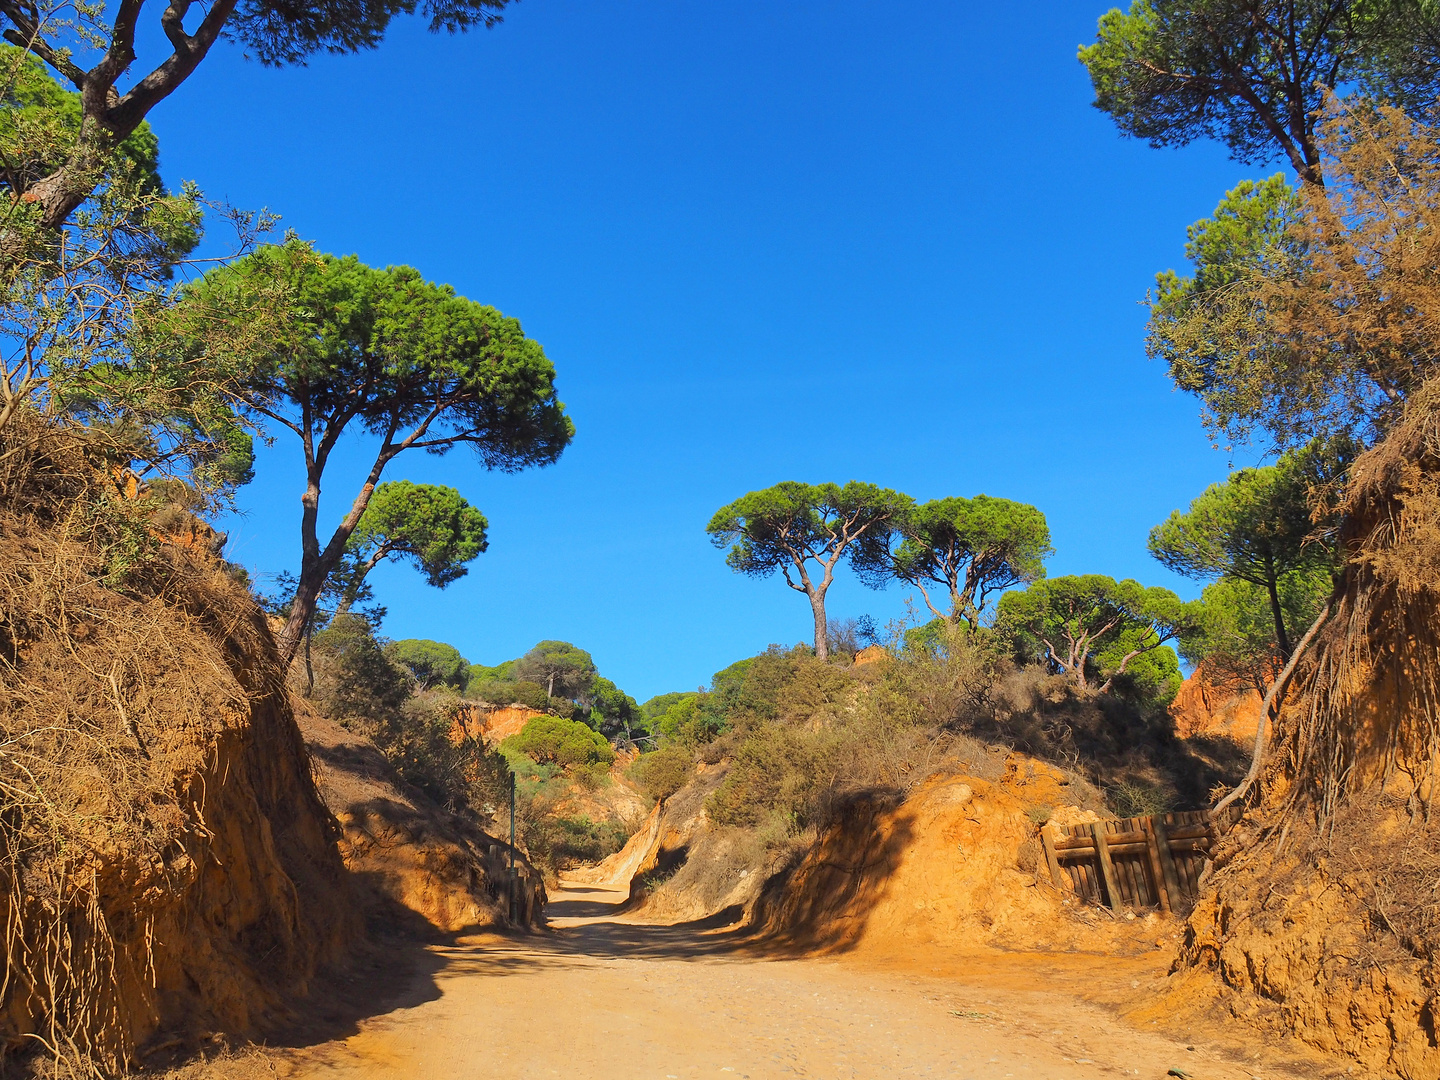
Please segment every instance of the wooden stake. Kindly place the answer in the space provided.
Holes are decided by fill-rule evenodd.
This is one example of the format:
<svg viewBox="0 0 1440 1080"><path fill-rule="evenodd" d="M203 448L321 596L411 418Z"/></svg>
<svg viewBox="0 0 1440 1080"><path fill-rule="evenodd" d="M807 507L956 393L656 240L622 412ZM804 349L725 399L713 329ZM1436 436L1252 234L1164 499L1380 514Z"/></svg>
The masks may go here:
<svg viewBox="0 0 1440 1080"><path fill-rule="evenodd" d="M1090 830L1094 840L1108 905L1114 912L1121 908L1121 898L1114 869L1105 837L1105 829L1103 821L1090 824Z"/></svg>
<svg viewBox="0 0 1440 1080"><path fill-rule="evenodd" d="M1172 910L1179 908L1181 900L1185 898L1180 879L1170 848L1170 842L1163 817L1153 819L1152 827L1156 842L1157 852L1163 871L1164 878L1171 900Z"/></svg>
<svg viewBox="0 0 1440 1080"><path fill-rule="evenodd" d="M1168 914L1172 911L1167 882L1165 880L1159 852L1160 847L1153 818L1147 818L1142 821L1148 842L1148 854L1151 877L1162 912Z"/></svg>
<svg viewBox="0 0 1440 1080"><path fill-rule="evenodd" d="M1062 879L1062 874L1048 825L1041 827L1040 832L1043 848L1052 881L1056 888L1062 891L1066 891Z"/></svg>

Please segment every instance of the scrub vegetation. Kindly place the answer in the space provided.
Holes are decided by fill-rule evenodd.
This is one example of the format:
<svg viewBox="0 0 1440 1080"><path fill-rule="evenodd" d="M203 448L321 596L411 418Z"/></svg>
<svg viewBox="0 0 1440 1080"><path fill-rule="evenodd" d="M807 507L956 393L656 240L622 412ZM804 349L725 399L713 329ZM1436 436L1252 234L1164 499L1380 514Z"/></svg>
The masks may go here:
<svg viewBox="0 0 1440 1080"><path fill-rule="evenodd" d="M446 589L489 549L491 521L460 490L395 475L419 455L471 450L477 471L519 472L556 463L575 436L551 359L516 319L405 266L374 267L275 232L275 217L212 203L195 185L166 186L148 113L183 85L222 37L274 67L379 46L394 19L419 13L433 32L494 25L509 0L308 6L176 0L164 8L0 4L0 644L0 829L7 978L0 990L0 1060L52 1075L123 1074L173 1006L240 1027L253 999L281 1009L358 931L331 815L318 801L287 692L357 735L402 781L463 822L487 852L508 832L548 876L616 852L655 802L693 803L746 854L799 853L860 797L900 803L942 772L995 775L1012 749L1051 764L1086 808L1126 815L1242 803L1243 822L1218 850L1178 962L1269 1006L1300 1037L1354 1054L1372 1075L1435 1076L1440 833L1433 810L1440 728L1440 286L1440 12L1420 0L1144 0L1104 14L1079 59L1117 130L1160 147L1217 139L1244 165L1292 170L1241 181L1187 234L1185 270L1157 274L1145 342L1220 447L1264 452L1152 528L1149 552L1202 590L1198 598L1094 572L1047 576L1055 546L1042 508L990 494L950 494L925 502L867 480L809 477L737 495L701 526L735 573L782 580L807 600L808 640L734 661L702 688L635 701L575 643L549 639L500 664L475 664L445 641L388 639L370 573L383 561L408 562L430 588ZM256 477L255 438L288 447L304 477L293 570L262 597L207 523ZM1253 745L1175 734L1170 713L1185 660L1207 691L1262 697ZM872 588L913 590L926 615L887 626L830 617L828 591L844 572ZM222 968L228 1014L165 952L170 934ZM337 447L364 442L362 475L330 514ZM1016 810L1038 826L1052 807Z"/></svg>

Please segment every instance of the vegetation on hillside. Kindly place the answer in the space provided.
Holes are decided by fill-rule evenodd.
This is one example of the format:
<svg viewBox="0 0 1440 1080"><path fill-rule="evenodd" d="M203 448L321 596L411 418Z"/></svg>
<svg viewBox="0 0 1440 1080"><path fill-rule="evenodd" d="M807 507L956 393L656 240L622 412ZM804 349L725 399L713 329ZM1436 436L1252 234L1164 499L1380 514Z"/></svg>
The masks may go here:
<svg viewBox="0 0 1440 1080"><path fill-rule="evenodd" d="M470 665L452 645L418 639L385 642L363 616L341 612L314 635L311 648L314 677L311 702L324 714L372 740L404 780L452 812L467 816L499 838L509 837L511 787L514 783L516 843L549 878L568 866L599 859L621 847L638 819L617 809L625 802L609 774L618 752L598 727L602 715L578 701L600 680L587 653L566 643L544 642L531 653L552 658L561 654L588 670L590 681L556 682L556 689L576 693L576 698L546 697L541 687L537 713L519 732L491 747L481 737L482 712L494 704L465 696L478 665Z"/></svg>
<svg viewBox="0 0 1440 1080"><path fill-rule="evenodd" d="M707 691L655 698L656 744L630 767L631 778L655 799L669 797L695 777L697 762L721 765L727 772L706 804L710 819L720 825L757 829L775 844L793 841L829 821L836 807L861 790L904 794L936 772L991 768L994 749L1018 749L1054 763L1112 793L1118 813L1203 805L1213 784L1234 779L1238 752L1218 748L1219 759L1174 739L1166 707L1179 679L1115 684L1103 695L1014 652L1014 640L996 630L973 631L939 619L920 639L897 628L879 660L861 665L817 657L807 646L775 647L717 673Z"/></svg>
<svg viewBox="0 0 1440 1080"><path fill-rule="evenodd" d="M1432 1075L1440 1060L1429 1030L1440 922L1435 884L1440 836L1433 810L1440 707L1440 637L1436 631L1440 387L1436 227L1440 214L1440 136L1434 109L1440 17L1431 3L1280 0L1137 0L1129 12L1105 15L1097 44L1082 50L1102 107L1127 131L1163 146L1218 135L1242 159L1258 164L1283 153L1297 172L1298 190L1279 176L1240 184L1188 236L1192 275L1161 274L1152 297L1149 346L1181 388L1199 396L1211 435L1233 446L1253 440L1280 456L1272 467L1238 473L1155 530L1151 550L1181 571L1209 580L1186 650L1202 667L1265 691L1277 753L1259 724L1247 775L1220 803L1244 799L1251 810L1215 856L1218 873L1195 915L1180 964L1208 970L1241 994L1271 999L1278 1028L1328 1048L1343 1047L1373 1075ZM1384 1014L1382 1035L1359 1018Z"/></svg>
<svg viewBox="0 0 1440 1080"><path fill-rule="evenodd" d="M1178 388L1196 395L1217 445L1259 445L1274 461L1230 474L1153 528L1148 546L1162 565L1204 586L1199 599L1094 572L1047 577L1053 542L1041 508L985 494L924 501L876 484L785 482L741 496L714 513L705 530L737 573L780 577L810 605L811 644L772 648L717 671L707 689L658 695L640 706L574 644L549 639L496 666L475 665L444 641L385 639L369 573L384 560L407 560L437 589L457 580L489 544L487 518L456 489L391 478L397 461L469 446L481 469L520 470L555 463L574 436L549 357L516 320L403 266L380 268L319 252L295 237L266 245L274 218L210 204L194 185L166 186L148 116L228 36L266 65L373 47L413 4L286 6L176 1L146 30L139 7L0 5L0 133L0 500L10 552L0 634L0 698L11 755L0 809L10 863L11 996L42 987L45 1038L123 1071L135 1050L98 974L100 899L75 884L121 843L198 866L219 830L189 817L132 707L141 686L152 711L180 702L195 732L219 721L197 703L211 676L158 628L235 614L228 629L205 622L208 669L234 668L210 700L241 712L275 681L225 651L263 652L264 628L243 594L244 572L217 561L202 573L163 541L221 548L202 521L254 477L253 439L291 432L305 471L296 570L268 600L293 684L326 714L370 738L406 782L449 810L518 840L548 873L616 850L633 821L616 809L618 763L650 800L701 795L710 820L773 849L804 842L859 791L905 795L940 770L992 771L997 748L1024 750L1094 785L1120 815L1254 796L1267 775L1274 781L1227 859L1294 856L1294 879L1341 867L1367 955L1312 978L1369 978L1369 966L1403 967L1434 994L1440 836L1432 812L1440 694L1436 538L1439 533L1440 140L1433 105L1440 82L1440 15L1433 4L1399 0L1143 0L1102 16L1095 41L1079 51L1101 108L1125 134L1167 147L1213 137L1246 164L1285 160L1295 174L1242 181L1187 233L1188 272L1156 275L1146 344ZM1264 692L1282 753L1269 758L1263 722L1243 781L1235 747L1174 737L1166 710L1181 680L1178 652L1212 682ZM847 564L867 587L916 589L933 620L888 631L830 619L826 595ZM327 537L320 502L338 446L368 437L368 468ZM433 31L493 24L509 0L439 0L419 6ZM474 717L509 704L536 714L495 748L476 736ZM54 673L99 649L100 625L129 643L62 677ZM22 950L34 912L49 912L38 962ZM150 691L157 669L183 673L183 693ZM219 230L234 236L203 268L193 256ZM81 791L74 778L100 772L108 786ZM1221 884L1266 882L1267 867Z"/></svg>

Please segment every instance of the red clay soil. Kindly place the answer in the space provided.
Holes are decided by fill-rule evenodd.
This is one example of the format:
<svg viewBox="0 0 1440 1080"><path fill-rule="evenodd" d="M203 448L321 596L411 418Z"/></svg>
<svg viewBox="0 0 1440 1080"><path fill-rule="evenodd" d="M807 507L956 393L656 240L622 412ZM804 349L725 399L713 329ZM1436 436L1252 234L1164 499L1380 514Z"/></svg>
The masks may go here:
<svg viewBox="0 0 1440 1080"><path fill-rule="evenodd" d="M456 711L452 736L469 737L481 740L488 746L495 747L506 738L519 733L530 720L548 715L524 705L513 705L494 707L486 706L476 703L466 703Z"/></svg>
<svg viewBox="0 0 1440 1080"><path fill-rule="evenodd" d="M992 782L966 776L938 778L899 805L871 797L855 799L792 873L777 880L762 895L754 917L774 938L811 948L831 950L858 948L881 955L909 946L1083 949L1129 955L1171 945L1177 928L1149 914L1116 922L1061 895L1038 870L1036 827L1028 812L1039 807L1064 825L1097 819L1095 813L1068 806L1063 773L1038 761L1013 753L1000 780Z"/></svg>
<svg viewBox="0 0 1440 1080"><path fill-rule="evenodd" d="M507 847L472 822L444 810L420 792L403 783L373 743L316 713L304 700L295 701L297 719L313 759L320 793L341 826L340 852L357 885L371 921L392 930L397 917L415 931L454 932L511 925ZM522 856L516 859L515 921L527 927L538 918L545 896L542 878Z"/></svg>
<svg viewBox="0 0 1440 1080"><path fill-rule="evenodd" d="M54 530L7 517L0 531L0 620L15 636L15 655L0 685L0 725L7 739L6 830L30 845L23 875L5 877L6 966L0 1038L7 1050L34 1048L39 1040L112 1069L125 1068L157 1040L192 1040L215 1032L255 1036L289 1020L320 969L339 957L360 932L359 910L336 848L334 822L316 795L305 750L278 677L276 653L262 614L244 587L204 556L167 548L148 572L163 587L152 599L107 589L96 580L94 551L56 538ZM24 776L39 777L50 801L43 806L12 799Z"/></svg>
<svg viewBox="0 0 1440 1080"><path fill-rule="evenodd" d="M1253 742L1263 703L1262 695L1252 687L1221 687L1207 679L1201 664L1183 683L1169 709L1176 735L1182 739L1194 736L1225 736L1250 747Z"/></svg>

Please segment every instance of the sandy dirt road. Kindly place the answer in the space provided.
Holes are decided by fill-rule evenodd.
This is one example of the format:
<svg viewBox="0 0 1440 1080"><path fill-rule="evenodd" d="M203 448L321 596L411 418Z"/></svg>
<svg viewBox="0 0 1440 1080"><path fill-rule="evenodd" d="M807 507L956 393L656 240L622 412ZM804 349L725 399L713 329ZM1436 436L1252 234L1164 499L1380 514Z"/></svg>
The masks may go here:
<svg viewBox="0 0 1440 1080"><path fill-rule="evenodd" d="M745 944L724 929L646 925L615 918L614 907L624 896L592 887L572 886L557 893L547 907L555 933L522 938L488 938L438 949L428 995L362 1022L350 1037L290 1053L279 1070L295 1080L501 1080L561 1077L589 1080L737 1080L943 1077L964 1080L1084 1080L1127 1076L1166 1080L1172 1069L1195 1080L1272 1080L1330 1075L1319 1063L1286 1064L1249 1035L1236 1043L1183 1031L1141 1030L1118 1019L1114 1011L1079 995L1101 969L1109 984L1137 989L1164 975L1161 959L1083 959L1081 966L996 953L969 957L915 957L887 964L856 958L777 958Z"/></svg>

